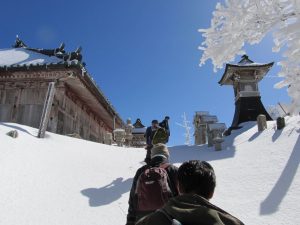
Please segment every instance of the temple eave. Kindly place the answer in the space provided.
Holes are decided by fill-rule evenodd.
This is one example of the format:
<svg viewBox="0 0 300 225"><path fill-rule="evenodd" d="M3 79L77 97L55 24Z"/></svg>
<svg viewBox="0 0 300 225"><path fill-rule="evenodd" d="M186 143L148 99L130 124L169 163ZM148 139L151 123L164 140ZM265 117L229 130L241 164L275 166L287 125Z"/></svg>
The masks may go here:
<svg viewBox="0 0 300 225"><path fill-rule="evenodd" d="M233 81L231 79L232 75L238 71L240 72L238 73L245 71L250 71L250 70L254 71L259 71L256 75L258 76L259 80L263 79L263 78L268 72L273 65L275 63L273 62L266 64L256 64L242 65L230 64L226 64L226 67L224 72L219 82L218 82L221 86L224 85L232 85L233 83Z"/></svg>

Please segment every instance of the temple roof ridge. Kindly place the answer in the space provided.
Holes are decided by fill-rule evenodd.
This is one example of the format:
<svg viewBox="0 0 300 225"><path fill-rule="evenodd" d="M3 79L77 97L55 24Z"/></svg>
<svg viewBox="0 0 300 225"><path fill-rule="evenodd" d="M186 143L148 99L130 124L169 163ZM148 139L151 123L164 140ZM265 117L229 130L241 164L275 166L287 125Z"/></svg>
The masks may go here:
<svg viewBox="0 0 300 225"><path fill-rule="evenodd" d="M64 61L65 62L69 61L76 60L79 62L82 62L82 57L81 50L82 52L82 47L80 46L74 51L70 52L66 52L65 49L65 43L62 42L57 48L52 49L34 48L28 47L28 46L24 41L20 39L18 35L16 36L16 40L13 46L12 47L16 49L22 48L25 49L51 57L51 56L56 57Z"/></svg>

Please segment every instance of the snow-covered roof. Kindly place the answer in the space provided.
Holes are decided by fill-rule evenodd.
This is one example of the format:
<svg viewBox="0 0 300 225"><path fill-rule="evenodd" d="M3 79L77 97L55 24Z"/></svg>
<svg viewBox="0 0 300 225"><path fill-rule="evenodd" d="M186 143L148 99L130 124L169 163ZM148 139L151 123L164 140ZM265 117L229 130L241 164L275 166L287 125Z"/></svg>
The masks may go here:
<svg viewBox="0 0 300 225"><path fill-rule="evenodd" d="M65 61L62 59L60 59L54 56L49 56L39 53L23 48L9 48L7 49L0 49L0 67L5 67L3 66L9 67L18 66L22 66L27 65L25 66L36 65L42 65L57 64L62 63Z"/></svg>
<svg viewBox="0 0 300 225"><path fill-rule="evenodd" d="M0 68L11 69L22 67L27 66L25 67L37 66L65 64L69 65L81 63L83 66L85 64L81 62L82 58L81 52L82 48L78 47L75 51L71 52L66 52L64 48L65 48L65 44L61 43L59 47L51 49L46 49L34 48L28 47L17 35L15 43L12 48L0 49Z"/></svg>
<svg viewBox="0 0 300 225"><path fill-rule="evenodd" d="M226 67L224 73L222 77L218 83L221 85L232 85L233 81L232 76L240 71L248 70L256 71L255 75L257 76L258 81L260 81L268 72L272 66L273 66L274 62L268 63L256 63L249 59L248 55L243 55L241 61L236 64L226 64Z"/></svg>

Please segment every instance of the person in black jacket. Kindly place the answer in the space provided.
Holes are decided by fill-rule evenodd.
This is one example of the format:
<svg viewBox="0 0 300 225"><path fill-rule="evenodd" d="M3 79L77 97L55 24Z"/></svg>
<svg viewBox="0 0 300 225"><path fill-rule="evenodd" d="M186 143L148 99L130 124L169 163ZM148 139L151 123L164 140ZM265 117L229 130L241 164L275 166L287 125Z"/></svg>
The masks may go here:
<svg viewBox="0 0 300 225"><path fill-rule="evenodd" d="M154 167L158 167L169 162L168 160L169 156L169 152L167 146L163 144L157 144L152 148L151 153L151 160L149 165L145 165L138 169L134 177L130 193L129 200L129 205L126 225L133 225L141 218L151 212L139 212L137 209L137 199L135 194L137 186L137 183L140 176L147 168ZM169 186L171 190L172 194L172 196L176 196L179 194L178 187L177 174L178 168L175 166L170 164L166 169L167 175L168 173Z"/></svg>
<svg viewBox="0 0 300 225"><path fill-rule="evenodd" d="M155 133L159 127L159 125L158 120L152 120L151 126L147 127L146 131L144 137L145 135L146 141L146 145L145 149L147 150L146 156L144 161L148 164L150 163L151 159L150 154L151 156L151 150L153 146L152 142L153 138L153 137Z"/></svg>

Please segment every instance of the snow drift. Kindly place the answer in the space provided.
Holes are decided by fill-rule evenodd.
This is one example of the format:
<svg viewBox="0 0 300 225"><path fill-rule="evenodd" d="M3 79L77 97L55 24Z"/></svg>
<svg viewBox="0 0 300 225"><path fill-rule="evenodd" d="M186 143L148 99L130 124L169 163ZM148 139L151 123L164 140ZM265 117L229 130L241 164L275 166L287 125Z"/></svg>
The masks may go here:
<svg viewBox="0 0 300 225"><path fill-rule="evenodd" d="M45 140L36 138L37 130L26 126L10 123L0 123L0 224L11 225L71 225L112 225L125 224L129 192L135 171L142 165L145 154L145 149L125 148L105 145L63 136L47 132ZM268 122L268 129L259 133L254 123L245 123L243 128L226 137L223 150L219 152L205 146L180 146L170 147L171 156L170 160L178 166L184 161L191 159L197 159L209 161L215 169L217 178L217 185L215 195L211 201L240 219L246 224L276 224L295 225L300 224L300 219L297 215L300 198L300 172L298 168L300 160L300 117L286 117L287 126L282 130L276 130L275 122ZM15 139L5 135L8 131L18 129L19 137Z"/></svg>

